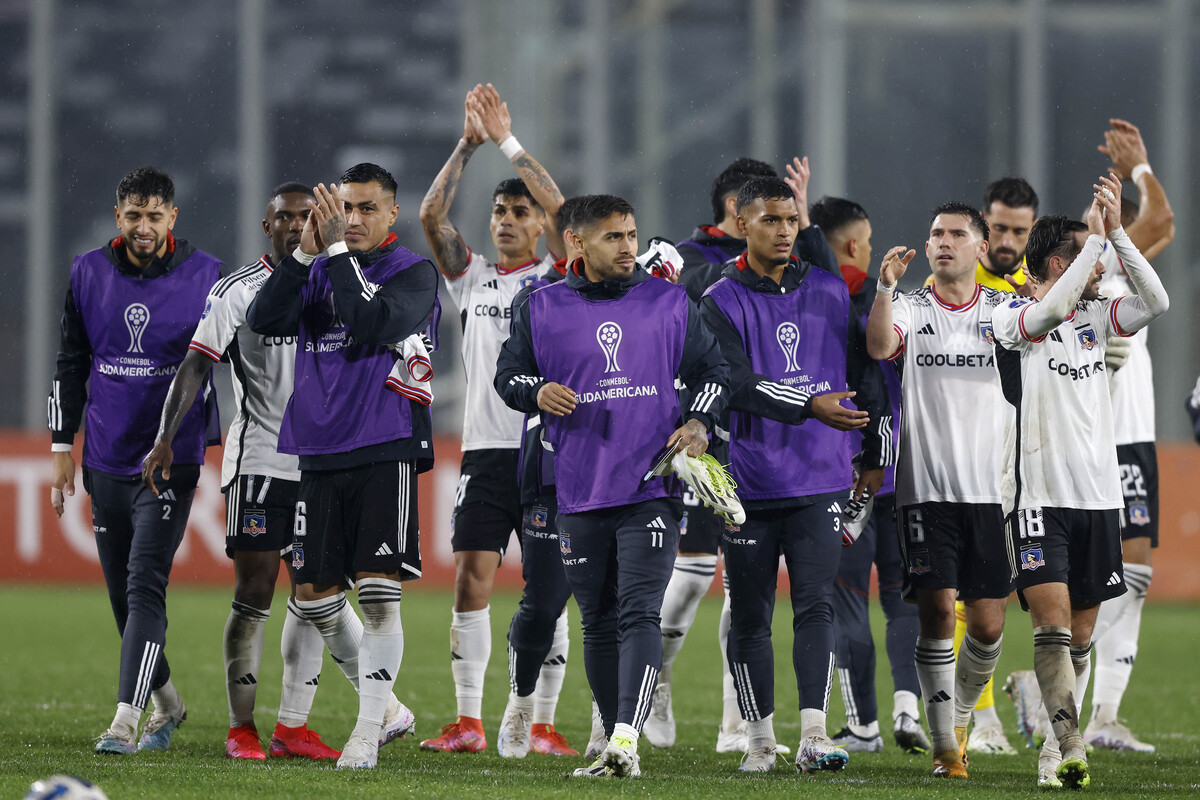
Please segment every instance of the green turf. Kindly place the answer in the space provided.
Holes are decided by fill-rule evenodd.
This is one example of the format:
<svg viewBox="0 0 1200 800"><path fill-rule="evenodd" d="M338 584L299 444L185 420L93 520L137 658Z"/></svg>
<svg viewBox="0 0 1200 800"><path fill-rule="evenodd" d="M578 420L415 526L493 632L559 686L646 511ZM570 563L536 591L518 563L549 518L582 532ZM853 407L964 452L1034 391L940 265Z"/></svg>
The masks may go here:
<svg viewBox="0 0 1200 800"><path fill-rule="evenodd" d="M643 779L582 781L564 777L583 760L532 755L520 762L495 756L494 737L507 694L504 634L517 598L509 593L493 598L493 655L487 676L485 723L493 748L481 756L420 752L414 739L394 743L382 751L378 770L359 773L336 772L330 764L281 762L235 763L222 758L227 722L220 640L229 605L228 590L171 589L168 655L190 714L169 753L98 757L91 754L91 739L106 727L115 707L118 642L103 589L1 586L3 646L0 650L0 798L19 798L33 779L61 772L77 774L101 785L111 798L303 798L374 797L468 798L637 795L663 797L776 797L841 796L907 798L975 796L988 799L1035 796L1035 754L1027 749L1013 757L974 757L968 783L929 779L929 758L900 754L885 733L889 746L882 754L854 754L845 772L804 777L785 764L774 774L747 777L736 772L740 757L713 752L720 711L720 661L715 632L720 600L707 598L675 669L675 710L679 725L678 745L670 751L656 751L642 740ZM1200 791L1200 696L1195 681L1195 607L1151 605L1146 610L1139 661L1122 710L1135 732L1159 747L1155 755L1094 752L1091 793L1112 797L1182 796ZM406 651L396 692L417 714L419 738L427 738L452 719L455 710L448 655L449 594L406 587L404 606ZM357 706L351 689L328 658L310 724L338 747L352 728ZM590 726L590 698L583 673L580 636L573 632L570 666L558 713L559 729L582 749ZM790 662L790 622L782 601L776 617L778 739L794 746L800 733ZM269 627L258 702L258 728L269 736L279 696L278 637L285 606L277 600ZM1028 616L1012 611L998 675L1028 666L1032 647ZM891 688L881 647L879 682L883 718L890 719ZM997 705L1014 744L1019 744L1011 703L1000 693ZM843 723L840 700L835 689L830 711L831 731Z"/></svg>

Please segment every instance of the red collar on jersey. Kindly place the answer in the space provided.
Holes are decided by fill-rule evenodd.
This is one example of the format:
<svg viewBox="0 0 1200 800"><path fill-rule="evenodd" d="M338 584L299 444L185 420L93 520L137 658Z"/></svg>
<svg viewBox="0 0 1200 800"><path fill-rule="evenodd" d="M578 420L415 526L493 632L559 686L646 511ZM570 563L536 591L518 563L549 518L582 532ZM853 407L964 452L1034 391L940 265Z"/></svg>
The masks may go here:
<svg viewBox="0 0 1200 800"><path fill-rule="evenodd" d="M969 301L957 306L947 302L940 297L937 292L935 284L930 284L930 288L935 301L942 307L948 310L956 312L963 312L970 309L977 302L981 292L981 286L975 283L975 290Z"/></svg>
<svg viewBox="0 0 1200 800"><path fill-rule="evenodd" d="M565 276L567 272L567 262L565 256L555 261L553 268L561 275Z"/></svg>
<svg viewBox="0 0 1200 800"><path fill-rule="evenodd" d="M840 268L843 278L847 284L850 295L854 295L860 292L867 277L867 273L853 265L841 264Z"/></svg>
<svg viewBox="0 0 1200 800"><path fill-rule="evenodd" d="M744 271L749 268L747 252L744 252L736 258L735 265L739 271ZM799 263L799 258L794 254L789 255L789 264Z"/></svg>
<svg viewBox="0 0 1200 800"><path fill-rule="evenodd" d="M722 238L728 236L728 234L715 225L701 225L700 228L705 234L715 238Z"/></svg>
<svg viewBox="0 0 1200 800"><path fill-rule="evenodd" d="M501 267L498 261L495 266L498 273L502 275L505 275L520 271L540 262L542 260L535 256L532 260L515 267L507 268Z"/></svg>

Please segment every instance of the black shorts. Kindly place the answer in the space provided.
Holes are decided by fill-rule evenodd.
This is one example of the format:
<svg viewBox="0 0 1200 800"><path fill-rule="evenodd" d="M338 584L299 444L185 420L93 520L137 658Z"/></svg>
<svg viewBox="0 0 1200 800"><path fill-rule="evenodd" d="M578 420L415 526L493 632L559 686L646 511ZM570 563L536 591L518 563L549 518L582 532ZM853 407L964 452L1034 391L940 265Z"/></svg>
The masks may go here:
<svg viewBox="0 0 1200 800"><path fill-rule="evenodd" d="M1006 521L1010 560L1022 606L1027 608L1022 589L1048 583L1066 583L1073 606L1087 607L1121 595L1126 591L1121 558L1120 514L1118 509L1086 510L1047 507L1039 509L1022 509L1011 514Z"/></svg>
<svg viewBox="0 0 1200 800"><path fill-rule="evenodd" d="M1125 507L1121 510L1121 540L1150 537L1152 549L1158 546L1159 486L1156 447L1154 441L1116 446Z"/></svg>
<svg viewBox="0 0 1200 800"><path fill-rule="evenodd" d="M466 450L463 454L455 505L451 521L453 551L493 551L504 555L513 532L521 530L522 510L517 480L519 450L515 449Z"/></svg>
<svg viewBox="0 0 1200 800"><path fill-rule="evenodd" d="M932 502L899 508L897 526L905 569L903 595L908 600L914 599L916 590L958 589L959 599L1004 598L1011 593L1013 586L1004 530L1003 512L1000 504L976 504Z"/></svg>
<svg viewBox="0 0 1200 800"><path fill-rule="evenodd" d="M417 478L413 461L376 463L334 471L302 470L296 506L291 561L297 584L351 585L356 572L398 573L401 580L421 577L418 531Z"/></svg>
<svg viewBox="0 0 1200 800"><path fill-rule="evenodd" d="M686 553L700 553L714 555L718 553L720 540L725 528L725 520L709 507L702 504L691 488L685 482L683 496L684 512L680 527L679 551Z"/></svg>
<svg viewBox="0 0 1200 800"><path fill-rule="evenodd" d="M238 476L225 488L227 529L225 550L228 557L233 559L235 551L267 552L274 551L283 556L291 550L296 504L299 482L259 475Z"/></svg>

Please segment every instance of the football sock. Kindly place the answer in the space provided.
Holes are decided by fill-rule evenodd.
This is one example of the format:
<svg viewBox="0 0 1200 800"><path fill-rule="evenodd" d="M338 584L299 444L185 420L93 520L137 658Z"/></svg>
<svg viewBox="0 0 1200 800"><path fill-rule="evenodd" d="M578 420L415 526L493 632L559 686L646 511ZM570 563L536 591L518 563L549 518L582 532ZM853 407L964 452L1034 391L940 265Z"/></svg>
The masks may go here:
<svg viewBox="0 0 1200 800"><path fill-rule="evenodd" d="M363 615L363 631L359 651L359 716L353 733L375 740L379 735L403 655L404 642L400 611L401 595L401 583L396 580L374 577L358 580L356 588Z"/></svg>
<svg viewBox="0 0 1200 800"><path fill-rule="evenodd" d="M283 677L278 722L287 727L298 727L306 724L313 702L319 681L323 659L324 643L320 631L304 617L293 601L289 599L281 640L281 651L283 663Z"/></svg>
<svg viewBox="0 0 1200 800"><path fill-rule="evenodd" d="M820 709L806 708L800 709L801 727L801 739L815 736L826 736L826 712Z"/></svg>
<svg viewBox="0 0 1200 800"><path fill-rule="evenodd" d="M776 745L776 740L773 727L773 713L760 720L747 721L748 751L763 747Z"/></svg>
<svg viewBox="0 0 1200 800"><path fill-rule="evenodd" d="M1070 652L1071 633L1069 628L1054 626L1040 626L1034 629L1034 668L1055 737L1062 752L1084 748L1078 725L1078 712L1075 697L1076 675Z"/></svg>
<svg viewBox="0 0 1200 800"><path fill-rule="evenodd" d="M1123 695L1126 690L1137 654L1141 618L1147 591L1153 575L1153 568L1147 565L1124 563L1123 568L1128 591L1122 597L1104 601L1101 606L1100 617L1104 616L1109 605L1124 600L1122 611L1109 626L1108 631L1094 639L1096 656L1092 719L1094 723L1105 724L1116 720Z"/></svg>
<svg viewBox="0 0 1200 800"><path fill-rule="evenodd" d="M1070 654L1074 671L1076 678L1075 691L1077 718L1081 720L1083 700L1086 694L1091 674L1091 644L1085 645L1071 645Z"/></svg>
<svg viewBox="0 0 1200 800"><path fill-rule="evenodd" d="M997 713L994 705L984 708L979 708L978 703L973 713L974 723L976 727L1000 727L1002 724Z"/></svg>
<svg viewBox="0 0 1200 800"><path fill-rule="evenodd" d="M902 714L906 714L916 721L920 719L918 703L919 699L916 694L910 691L901 690L894 692L893 712L892 717L894 722Z"/></svg>
<svg viewBox="0 0 1200 800"><path fill-rule="evenodd" d="M659 678L661 683L671 683L672 665L683 645L686 636L695 619L699 604L711 584L715 573L716 555L698 556L677 556L671 578L665 592L661 612L661 624L663 644L663 668Z"/></svg>
<svg viewBox="0 0 1200 800"><path fill-rule="evenodd" d="M266 624L271 609L256 609L244 604L234 601L224 629L223 648L230 727L245 724L252 724L257 688L257 678L261 663Z"/></svg>
<svg viewBox="0 0 1200 800"><path fill-rule="evenodd" d="M967 633L964 638L958 652L954 695L955 727L967 727L970 723L972 711L975 707L984 688L991 679L1001 652L1002 637L991 645L983 644Z"/></svg>
<svg viewBox="0 0 1200 800"><path fill-rule="evenodd" d="M451 654L452 659L451 666L454 681L458 716L480 719L482 715L482 703L484 676L491 651L490 605L480 610L467 612L452 611L452 622L450 630Z"/></svg>
<svg viewBox="0 0 1200 800"><path fill-rule="evenodd" d="M731 671L727 653L731 618L731 609L727 574L723 573L724 600L719 620L718 637L723 667L722 721L721 730L726 733L733 732L743 721L738 704L735 682Z"/></svg>
<svg viewBox="0 0 1200 800"><path fill-rule="evenodd" d="M357 691L359 690L359 647L363 631L362 623L346 599L344 593L340 592L330 597L309 601L296 600L295 605L300 611L318 630L333 659Z"/></svg>
<svg viewBox="0 0 1200 800"><path fill-rule="evenodd" d="M632 725L625 723L615 723L610 741L618 737L627 737L632 740L633 744L631 752L636 753L638 741L640 736L639 730Z"/></svg>
<svg viewBox="0 0 1200 800"><path fill-rule="evenodd" d="M135 738L140 721L141 711L127 703L118 703L117 710L110 728L114 732L128 739Z"/></svg>
<svg viewBox="0 0 1200 800"><path fill-rule="evenodd" d="M558 701L564 681L569 647L569 620L565 607L556 623L553 641L550 651L542 665L534 694L535 700L532 718L532 724L553 725Z"/></svg>
<svg viewBox="0 0 1200 800"><path fill-rule="evenodd" d="M919 636L916 642L915 661L933 748L935 755L952 751L957 752L958 746L954 731L954 720L955 662L952 639L935 639Z"/></svg>

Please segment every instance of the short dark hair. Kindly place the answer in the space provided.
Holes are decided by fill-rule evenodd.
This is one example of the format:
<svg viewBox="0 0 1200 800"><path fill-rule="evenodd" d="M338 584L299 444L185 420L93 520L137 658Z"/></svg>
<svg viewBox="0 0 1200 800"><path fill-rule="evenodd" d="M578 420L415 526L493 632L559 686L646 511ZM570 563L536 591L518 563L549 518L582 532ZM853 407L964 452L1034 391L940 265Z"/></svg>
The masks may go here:
<svg viewBox="0 0 1200 800"><path fill-rule="evenodd" d="M794 199L794 195L790 187L781 179L777 177L758 177L751 179L744 184L738 192L737 203L738 214L759 199Z"/></svg>
<svg viewBox="0 0 1200 800"><path fill-rule="evenodd" d="M811 222L819 227L827 237L834 236L852 223L869 218L866 211L860 204L844 198L825 196L817 201L809 210Z"/></svg>
<svg viewBox="0 0 1200 800"><path fill-rule="evenodd" d="M965 203L953 201L941 204L931 211L930 224L940 215L960 215L968 218L969 226L977 232L983 241L989 241L990 229L988 224L979 210Z"/></svg>
<svg viewBox="0 0 1200 800"><path fill-rule="evenodd" d="M498 196L512 197L523 197L529 199L532 205L541 211L541 207L537 202L523 180L519 178L509 178L500 182L496 187L492 196L493 203Z"/></svg>
<svg viewBox="0 0 1200 800"><path fill-rule="evenodd" d="M151 198L158 197L164 205L173 203L175 188L173 181L169 175L153 166L145 166L134 169L124 176L119 183L116 192L117 204L119 205L133 197L136 205L145 206Z"/></svg>
<svg viewBox="0 0 1200 800"><path fill-rule="evenodd" d="M313 197L315 196L312 187L297 181L287 181L278 185L272 189L268 196L269 202L276 197L286 194L298 193Z"/></svg>
<svg viewBox="0 0 1200 800"><path fill-rule="evenodd" d="M1039 218L1031 228L1026 253L1026 263L1032 276L1040 282L1048 279L1048 263L1051 257L1056 256L1071 260L1078 254L1074 232L1088 232L1086 223L1069 219L1066 215L1056 214Z"/></svg>
<svg viewBox="0 0 1200 800"><path fill-rule="evenodd" d="M617 196L605 194L582 195L574 199L577 203L573 214L572 227L577 231L614 215L634 215L634 207L627 201Z"/></svg>
<svg viewBox="0 0 1200 800"><path fill-rule="evenodd" d="M778 177L775 169L765 162L743 157L735 160L720 173L712 184L711 196L714 224L719 224L723 221L725 213L725 201L728 196L738 194L746 182L756 177Z"/></svg>
<svg viewBox="0 0 1200 800"><path fill-rule="evenodd" d="M374 163L364 162L355 165L346 170L340 178L340 183L364 183L376 182L380 184L385 193L395 196L397 189L397 183L391 173Z"/></svg>
<svg viewBox="0 0 1200 800"><path fill-rule="evenodd" d="M1122 226L1126 227L1132 224L1137 218L1140 212L1140 207L1139 202L1129 197L1123 196L1120 199L1121 221Z"/></svg>
<svg viewBox="0 0 1200 800"><path fill-rule="evenodd" d="M1019 208L1028 207L1032 208L1035 219L1038 212L1038 196L1030 184L1022 178L1009 176L999 179L989 184L985 190L983 201L983 211L986 213L994 202L999 202L1011 208Z"/></svg>
<svg viewBox="0 0 1200 800"><path fill-rule="evenodd" d="M587 196L580 196L576 195L564 200L555 214L555 227L560 233L564 231L575 227L576 217L578 209Z"/></svg>

